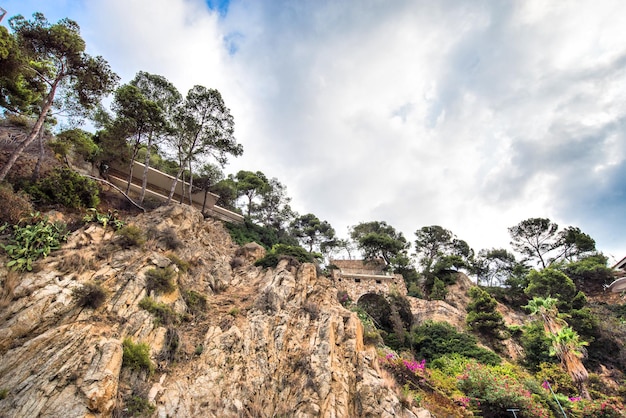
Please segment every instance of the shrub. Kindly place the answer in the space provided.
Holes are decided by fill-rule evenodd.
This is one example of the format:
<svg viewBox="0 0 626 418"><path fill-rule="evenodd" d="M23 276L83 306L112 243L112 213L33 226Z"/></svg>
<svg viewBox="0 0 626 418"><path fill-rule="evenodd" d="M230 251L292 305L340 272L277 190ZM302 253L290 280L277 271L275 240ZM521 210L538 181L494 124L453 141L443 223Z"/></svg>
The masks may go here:
<svg viewBox="0 0 626 418"><path fill-rule="evenodd" d="M624 405L619 401L612 399L605 400L582 401L582 400L574 402L573 410L577 412L581 418L623 418Z"/></svg>
<svg viewBox="0 0 626 418"><path fill-rule="evenodd" d="M133 395L130 397L125 399L125 406L129 414L134 417L137 416L150 416L156 411L156 407L149 402L149 400L143 397Z"/></svg>
<svg viewBox="0 0 626 418"><path fill-rule="evenodd" d="M23 192L14 192L12 186L7 183L2 183L0 186L0 225L6 222L12 225L19 223L20 219L33 211L33 208L27 194Z"/></svg>
<svg viewBox="0 0 626 418"><path fill-rule="evenodd" d="M536 297L552 297L558 300L558 309L562 312L568 312L572 307L571 301L573 300L577 293L576 287L572 280L562 272L552 268L547 268L540 271L533 270L528 274L529 286L524 290L525 294L531 298Z"/></svg>
<svg viewBox="0 0 626 418"><path fill-rule="evenodd" d="M76 153L81 156L87 161L93 161L100 151L98 145L94 143L93 138L92 140L93 135L81 129L71 129L58 134L55 141L51 141L50 144L54 150L55 146L66 153L59 152L62 156L66 157L68 149L73 148Z"/></svg>
<svg viewBox="0 0 626 418"><path fill-rule="evenodd" d="M188 310L191 314L196 315L202 313L206 310L207 302L206 296L196 291L191 290L183 292L183 298L187 304Z"/></svg>
<svg viewBox="0 0 626 418"><path fill-rule="evenodd" d="M319 306L315 303L309 301L305 303L304 302L303 307L304 311L308 313L311 320L317 320L319 316L320 312Z"/></svg>
<svg viewBox="0 0 626 418"><path fill-rule="evenodd" d="M413 351L416 358L425 358L430 361L434 360L444 355L456 353L465 357L473 358L482 363L492 365L498 364L502 361L495 353L489 350L478 346L476 338L471 335L457 332L453 326L444 322L438 322L428 321L413 328L410 335L413 345Z"/></svg>
<svg viewBox="0 0 626 418"><path fill-rule="evenodd" d="M496 310L497 304L496 300L485 291L479 287L475 286L470 289L468 293L471 299L470 303L468 304L466 322L470 329L491 338L502 339L503 333L506 329L502 315Z"/></svg>
<svg viewBox="0 0 626 418"><path fill-rule="evenodd" d="M119 243L123 248L129 248L134 246L139 247L143 245L146 240L144 232L138 227L134 225L128 225L121 228L117 233L120 236Z"/></svg>
<svg viewBox="0 0 626 418"><path fill-rule="evenodd" d="M183 260L173 253L171 253L167 255L168 259L177 266L180 272L184 273L188 272L190 267L190 263L187 261Z"/></svg>
<svg viewBox="0 0 626 418"><path fill-rule="evenodd" d="M107 293L105 289L98 284L94 283L86 283L80 287L73 289L73 296L77 303L81 307L88 307L94 309L96 309L102 305L105 301L107 297Z"/></svg>
<svg viewBox="0 0 626 418"><path fill-rule="evenodd" d="M474 362L470 362L458 380L458 386L480 409L483 417L499 417L505 415L507 408L518 408L517 416L521 418L550 417L551 413L522 382L521 376L511 375L497 367L487 366Z"/></svg>
<svg viewBox="0 0 626 418"><path fill-rule="evenodd" d="M0 390L0 400L1 400L5 399L8 395L9 390L5 388Z"/></svg>
<svg viewBox="0 0 626 418"><path fill-rule="evenodd" d="M57 264L56 268L61 272L66 273L74 273L79 274L87 270L92 270L96 268L96 264L93 258L87 259L79 253L72 253L63 257Z"/></svg>
<svg viewBox="0 0 626 418"><path fill-rule="evenodd" d="M169 293L175 290L176 287L173 279L175 274L175 272L169 267L165 268L154 268L149 270L145 272L146 283L146 287L149 292L153 291L156 293Z"/></svg>
<svg viewBox="0 0 626 418"><path fill-rule="evenodd" d="M235 317L240 314L240 309L235 307L232 307L228 312L228 314L234 317Z"/></svg>
<svg viewBox="0 0 626 418"><path fill-rule="evenodd" d="M47 204L60 204L69 208L89 208L98 206L99 202L99 190L98 185L95 181L83 176L65 166L54 170L46 177L26 187L26 190L36 202Z"/></svg>
<svg viewBox="0 0 626 418"><path fill-rule="evenodd" d="M521 363L532 372L536 372L539 370L541 363L556 363L556 357L549 355L552 345L551 341L545 333L542 321L534 321L522 327L523 332L520 338L520 342L524 350L524 356Z"/></svg>
<svg viewBox="0 0 626 418"><path fill-rule="evenodd" d="M340 303L345 307L349 306L350 305L352 301L347 291L343 290L339 290L337 293L337 298Z"/></svg>
<svg viewBox="0 0 626 418"><path fill-rule="evenodd" d="M175 250L179 248L183 245L182 241L178 237L176 231L172 228L168 228L163 231L159 237L161 242L163 242L167 249L171 250Z"/></svg>
<svg viewBox="0 0 626 418"><path fill-rule="evenodd" d="M263 246L264 248L269 249L278 244L282 244L290 246L297 246L298 244L296 239L282 231L280 231L274 228L257 225L248 218L246 218L244 224L227 223L226 226L234 242L239 245L243 245L250 242L255 242Z"/></svg>
<svg viewBox="0 0 626 418"><path fill-rule="evenodd" d="M235 270L236 269L244 265L244 259L241 257L235 257L231 259L230 264L231 269Z"/></svg>
<svg viewBox="0 0 626 418"><path fill-rule="evenodd" d="M265 256L255 262L255 266L260 266L265 268L276 267L281 259L286 258L291 258L298 263L306 263L315 261L314 255L308 252L303 247L281 244L276 244L271 250L267 252Z"/></svg>
<svg viewBox="0 0 626 418"><path fill-rule="evenodd" d="M61 243L67 239L68 234L65 224L49 222L47 218L42 218L38 213L32 215L27 219L14 226L12 235L7 245L0 244L11 260L7 263L7 267L19 271L31 271L33 267L33 263L40 257L46 258L50 252L59 248Z"/></svg>
<svg viewBox="0 0 626 418"><path fill-rule="evenodd" d="M94 222L102 225L106 229L108 225L111 225L116 231L121 229L124 225L124 223L118 216L117 211L113 210L109 210L106 214L100 213L94 208L89 208L86 215L81 219L86 223Z"/></svg>
<svg viewBox="0 0 626 418"><path fill-rule="evenodd" d="M154 372L154 366L150 359L150 348L148 344L144 343L139 343L135 344L130 338L125 338L122 343L123 349L123 359L122 366L130 368L131 370L140 371L144 370L151 374Z"/></svg>
<svg viewBox="0 0 626 418"><path fill-rule="evenodd" d="M167 325L172 324L178 322L178 316L169 305L162 303L157 302L153 299L149 297L144 297L139 303L139 307L147 311L153 315L156 319L155 323L158 327L158 325Z"/></svg>
<svg viewBox="0 0 626 418"><path fill-rule="evenodd" d="M431 300L445 300L448 293L448 290L446 286L445 282L437 277L435 277L431 290L430 295Z"/></svg>

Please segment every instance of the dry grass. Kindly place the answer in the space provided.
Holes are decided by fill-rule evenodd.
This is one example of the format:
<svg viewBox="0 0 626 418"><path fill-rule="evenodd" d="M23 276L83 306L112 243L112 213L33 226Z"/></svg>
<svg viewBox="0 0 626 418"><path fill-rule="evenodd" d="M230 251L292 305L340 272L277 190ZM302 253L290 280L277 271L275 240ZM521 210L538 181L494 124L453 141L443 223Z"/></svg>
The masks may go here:
<svg viewBox="0 0 626 418"><path fill-rule="evenodd" d="M3 280L2 285L2 289L0 293L0 309L3 309L9 305L13 298L14 290L19 282L19 273L15 271L9 270Z"/></svg>
<svg viewBox="0 0 626 418"><path fill-rule="evenodd" d="M7 184L0 184L0 226L5 222L12 224L17 224L19 220L33 211L33 207L27 195L21 192L15 193L11 185Z"/></svg>

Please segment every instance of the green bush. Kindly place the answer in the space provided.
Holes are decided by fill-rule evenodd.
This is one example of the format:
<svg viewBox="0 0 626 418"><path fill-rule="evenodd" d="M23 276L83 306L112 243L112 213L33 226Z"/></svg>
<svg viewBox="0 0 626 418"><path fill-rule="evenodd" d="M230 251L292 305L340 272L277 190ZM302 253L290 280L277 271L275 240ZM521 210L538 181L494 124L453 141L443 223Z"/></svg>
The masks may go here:
<svg viewBox="0 0 626 418"><path fill-rule="evenodd" d="M206 296L196 291L191 290L183 292L183 297L190 313L194 315L201 314L206 310L207 302Z"/></svg>
<svg viewBox="0 0 626 418"><path fill-rule="evenodd" d="M139 307L149 312L155 317L157 326L162 325L169 325L178 322L178 316L169 305L162 303L157 302L153 299L149 297L144 297L139 303Z"/></svg>
<svg viewBox="0 0 626 418"><path fill-rule="evenodd" d="M540 271L532 270L528 275L529 284L524 291L527 296L531 298L536 297L551 297L558 300L557 306L560 312L569 312L572 307L572 301L577 294L576 286L570 278L560 271L552 268L546 268Z"/></svg>
<svg viewBox="0 0 626 418"><path fill-rule="evenodd" d="M150 416L156 411L156 407L149 402L146 398L138 396L132 396L125 399L125 406L129 414L134 417L137 416Z"/></svg>
<svg viewBox="0 0 626 418"><path fill-rule="evenodd" d="M539 321L534 321L522 327L523 332L520 338L520 343L524 350L524 355L520 363L532 372L537 372L543 363L555 363L557 359L549 354L552 344L550 340L544 331L543 322Z"/></svg>
<svg viewBox="0 0 626 418"><path fill-rule="evenodd" d="M143 230L138 227L134 225L127 225L118 230L117 233L120 236L119 243L123 248L140 247L146 242L146 238Z"/></svg>
<svg viewBox="0 0 626 418"><path fill-rule="evenodd" d="M57 135L55 140L48 143L56 153L64 157L66 157L70 149L73 149L77 154L81 156L87 161L93 161L97 156L100 150L97 144L95 144L90 133L80 129L72 129L63 132Z"/></svg>
<svg viewBox="0 0 626 418"><path fill-rule="evenodd" d="M430 361L434 360L445 355L450 355L455 353L465 357L472 358L482 363L490 365L500 364L501 358L493 352L477 345L477 340L474 336L464 333L460 333L450 324L442 322L425 321L427 322L413 328L410 335L412 342L413 351L416 358L424 358Z"/></svg>
<svg viewBox="0 0 626 418"><path fill-rule="evenodd" d="M244 224L227 223L226 226L234 242L239 245L243 245L250 242L255 242L263 246L264 248L269 249L278 244L282 244L292 246L297 246L298 244L297 240L283 231L280 231L274 228L257 225L248 218L246 218Z"/></svg>
<svg viewBox="0 0 626 418"><path fill-rule="evenodd" d="M268 251L264 257L255 262L255 266L260 266L265 268L276 267L281 259L290 258L298 263L304 263L315 262L315 258L314 254L307 252L303 247L281 244L277 244Z"/></svg>
<svg viewBox="0 0 626 418"><path fill-rule="evenodd" d="M83 222L88 223L94 222L100 224L106 229L109 225L113 227L116 231L121 229L124 225L124 223L118 216L117 211L113 210L109 210L106 214L100 213L94 208L89 208L86 215L82 218Z"/></svg>
<svg viewBox="0 0 626 418"><path fill-rule="evenodd" d="M123 341L123 357L122 366L130 368L131 370L140 371L144 370L151 374L154 372L154 366L150 359L150 348L148 344L144 343L139 343L135 344L130 338L125 338Z"/></svg>
<svg viewBox="0 0 626 418"><path fill-rule="evenodd" d="M489 338L502 339L506 330L502 315L496 310L497 304L496 300L485 291L479 287L475 286L470 289L468 293L471 299L467 309L466 323L471 330L478 332Z"/></svg>
<svg viewBox="0 0 626 418"><path fill-rule="evenodd" d="M448 293L448 290L445 282L437 277L435 277L432 286L430 293L430 298L433 300L445 300Z"/></svg>
<svg viewBox="0 0 626 418"><path fill-rule="evenodd" d="M91 308L96 309L102 305L105 301L107 296L107 292L103 287L98 284L94 283L86 283L80 287L73 289L73 296L77 302L78 305L82 307L87 307Z"/></svg>
<svg viewBox="0 0 626 418"><path fill-rule="evenodd" d="M169 293L175 290L176 287L173 279L175 275L174 270L169 267L165 268L154 268L149 270L145 272L146 283L146 287L149 292L153 291L156 293Z"/></svg>
<svg viewBox="0 0 626 418"><path fill-rule="evenodd" d="M501 417L506 416L508 408L518 408L517 417L524 418L548 417L552 416L550 410L541 402L541 398L522 383L524 379L517 375L511 375L509 371L496 367L483 365L476 362L470 362L458 380L458 386L480 410L483 417Z"/></svg>
<svg viewBox="0 0 626 418"><path fill-rule="evenodd" d="M66 241L69 234L66 229L65 224L49 222L48 218L41 217L37 212L18 224L13 226L13 231L8 244L4 245L0 244L11 260L7 263L7 267L19 271L31 271L33 267L33 263L41 257L46 258L51 251L60 248L61 242Z"/></svg>
<svg viewBox="0 0 626 418"><path fill-rule="evenodd" d="M26 187L26 191L37 203L52 204L60 204L69 208L90 208L98 206L99 202L99 189L98 185L95 181L83 176L65 166L54 170L46 177Z"/></svg>
<svg viewBox="0 0 626 418"><path fill-rule="evenodd" d="M190 263L187 261L183 260L173 253L171 253L167 255L168 259L177 266L180 272L184 273L188 272L188 271L190 267Z"/></svg>

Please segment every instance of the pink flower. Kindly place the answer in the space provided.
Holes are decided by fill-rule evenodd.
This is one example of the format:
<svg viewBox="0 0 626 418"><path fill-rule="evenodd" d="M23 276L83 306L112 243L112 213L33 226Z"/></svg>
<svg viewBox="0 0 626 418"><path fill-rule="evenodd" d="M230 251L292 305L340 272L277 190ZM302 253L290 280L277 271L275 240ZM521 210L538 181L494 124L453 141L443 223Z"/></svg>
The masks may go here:
<svg viewBox="0 0 626 418"><path fill-rule="evenodd" d="M571 397L570 396L569 401L574 402L580 401L581 399L581 397L579 396L575 397Z"/></svg>

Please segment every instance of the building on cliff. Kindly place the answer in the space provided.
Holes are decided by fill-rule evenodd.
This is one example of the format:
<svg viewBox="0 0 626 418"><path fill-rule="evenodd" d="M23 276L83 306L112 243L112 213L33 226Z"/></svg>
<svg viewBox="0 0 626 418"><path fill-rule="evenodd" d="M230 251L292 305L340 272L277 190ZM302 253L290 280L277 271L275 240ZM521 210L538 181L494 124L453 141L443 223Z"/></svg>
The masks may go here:
<svg viewBox="0 0 626 418"><path fill-rule="evenodd" d="M382 259L375 259L373 260L331 260L330 264L335 267L331 271L331 277L338 291L345 291L352 300L357 301L361 296L371 293L385 294L395 292L406 297L407 291L402 275L390 273L385 270L386 265Z"/></svg>

